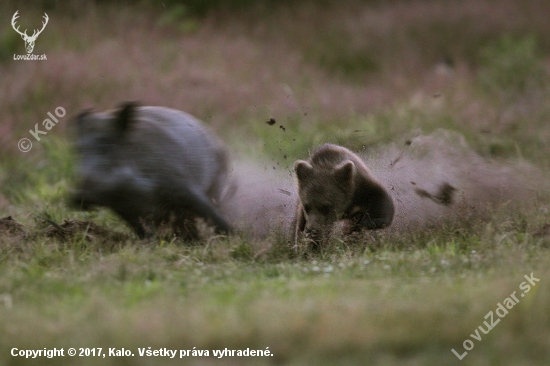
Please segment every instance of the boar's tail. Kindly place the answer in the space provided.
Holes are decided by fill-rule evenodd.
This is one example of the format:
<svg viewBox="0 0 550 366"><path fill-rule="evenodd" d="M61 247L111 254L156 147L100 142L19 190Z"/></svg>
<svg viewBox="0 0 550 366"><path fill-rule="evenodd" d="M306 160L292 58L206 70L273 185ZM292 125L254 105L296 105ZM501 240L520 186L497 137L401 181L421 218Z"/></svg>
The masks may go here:
<svg viewBox="0 0 550 366"><path fill-rule="evenodd" d="M122 134L127 130L129 126L134 120L137 112L137 108L139 107L139 103L132 101L128 101L121 104L119 110L116 115L115 123L116 127L120 134Z"/></svg>

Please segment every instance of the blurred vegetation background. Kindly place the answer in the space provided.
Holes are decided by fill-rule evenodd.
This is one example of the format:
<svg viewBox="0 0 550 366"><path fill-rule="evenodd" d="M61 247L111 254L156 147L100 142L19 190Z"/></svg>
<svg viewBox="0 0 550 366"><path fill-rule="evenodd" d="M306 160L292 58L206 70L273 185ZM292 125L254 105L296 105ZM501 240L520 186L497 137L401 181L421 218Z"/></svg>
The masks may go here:
<svg viewBox="0 0 550 366"><path fill-rule="evenodd" d="M234 155L260 160L266 169L291 177L291 165L321 142L334 142L375 156L380 150L399 151L416 136L442 129L458 132L448 136L463 136L474 152L498 166L532 165L544 173L550 171L550 0L307 0L119 1L5 0L0 5L0 217L11 215L24 225L0 236L0 363L17 365L25 362L8 356L10 348L74 347L263 348L269 345L276 357L262 364L340 364L425 365L459 364L450 348L458 349L482 321L484 316L517 287L524 275L533 272L542 282L462 361L474 365L547 365L550 358L549 273L550 209L545 195L523 212L505 204L485 219L473 216L457 222L394 236L376 233L366 242L335 241L327 251L306 259L292 257L283 239L274 235L256 244L238 236L191 244L162 239L138 243L122 222L106 211L74 212L65 205L65 196L73 184L72 118L85 108L110 109L127 99L184 110L203 120L228 144ZM15 61L12 55L25 53L24 44L9 22L18 9L20 29L38 29L46 11L50 22L37 39L34 54L47 54L47 61ZM28 134L60 106L68 112L38 143ZM86 223L68 239L49 236L46 229L67 219ZM18 150L17 141L30 137L34 147L26 154ZM152 364L149 359L120 359L105 364ZM70 364L71 359L53 359L50 364Z"/></svg>
<svg viewBox="0 0 550 366"><path fill-rule="evenodd" d="M27 136L30 128L44 119L47 113L62 105L69 113L46 138L65 137L70 118L84 108L108 109L127 99L186 110L209 123L239 153L261 152L286 168L296 159L305 156L311 147L328 140L355 149L406 139L418 131L428 132L441 127L460 131L479 154L496 158L525 158L543 167L549 167L548 86L550 43L550 2L539 0L494 0L449 2L444 0L390 1L359 0L247 1L174 1L17 1L7 0L0 7L5 20L0 27L0 107L5 111L0 128L1 152L12 159L41 159L40 153L47 145L38 143L31 153L22 156L13 142ZM30 31L40 25L45 11L51 22L37 40L35 52L48 54L47 62L15 62L12 55L24 52L22 38L12 29L9 20L17 9L20 15L17 23ZM279 122L275 128L268 128L263 122L273 117ZM251 143L244 146L239 143L244 135ZM30 166L13 162L12 167Z"/></svg>

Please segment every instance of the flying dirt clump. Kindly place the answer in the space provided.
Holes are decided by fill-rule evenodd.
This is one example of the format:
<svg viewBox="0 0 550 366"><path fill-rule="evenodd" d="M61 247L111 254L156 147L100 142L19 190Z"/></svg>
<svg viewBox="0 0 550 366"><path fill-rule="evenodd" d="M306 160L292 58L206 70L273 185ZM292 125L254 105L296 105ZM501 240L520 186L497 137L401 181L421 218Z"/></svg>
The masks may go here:
<svg viewBox="0 0 550 366"><path fill-rule="evenodd" d="M201 122L184 112L162 107L139 106L134 103L125 103L118 110L101 113L84 112L78 116L76 126L76 149L78 154L77 173L80 180L79 186L72 198L72 204L85 210L92 206L109 207L125 220L140 238L151 234L160 227L170 226L174 232L184 237L195 237L197 233L195 224L199 218L214 226L217 232L231 232L231 227L221 215L217 207L226 189L229 163L225 147Z"/></svg>
<svg viewBox="0 0 550 366"><path fill-rule="evenodd" d="M454 199L454 192L457 190L447 182L443 182L438 188L438 193L432 194L423 189L417 188L414 189L415 193L421 197L425 197L430 199L434 202L439 204L448 205L452 204Z"/></svg>

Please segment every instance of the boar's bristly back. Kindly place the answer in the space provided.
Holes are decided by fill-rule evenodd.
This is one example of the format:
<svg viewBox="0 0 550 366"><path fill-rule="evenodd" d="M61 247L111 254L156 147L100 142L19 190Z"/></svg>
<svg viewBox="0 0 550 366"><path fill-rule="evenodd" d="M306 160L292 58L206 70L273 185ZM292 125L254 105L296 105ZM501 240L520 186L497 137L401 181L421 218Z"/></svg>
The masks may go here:
<svg viewBox="0 0 550 366"><path fill-rule="evenodd" d="M81 113L80 112L76 118L76 121L78 126L82 125L83 122L86 116L88 116L90 113L91 115L92 109L90 108L86 109L84 109Z"/></svg>

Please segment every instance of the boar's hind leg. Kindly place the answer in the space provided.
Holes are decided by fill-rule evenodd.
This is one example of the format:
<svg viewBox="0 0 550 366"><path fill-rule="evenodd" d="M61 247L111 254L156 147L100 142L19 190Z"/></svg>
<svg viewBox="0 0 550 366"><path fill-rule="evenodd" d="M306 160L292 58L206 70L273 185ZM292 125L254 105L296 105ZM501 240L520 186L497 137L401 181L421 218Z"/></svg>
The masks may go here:
<svg viewBox="0 0 550 366"><path fill-rule="evenodd" d="M142 217L139 215L138 211L126 210L115 210L115 212L125 220L133 230L140 239L144 239L146 236L146 232L144 227L141 221Z"/></svg>
<svg viewBox="0 0 550 366"><path fill-rule="evenodd" d="M179 208L180 211L188 208L194 211L199 216L207 220L212 222L216 229L216 232L221 232L232 233L232 228L226 221L217 211L209 199L205 195L195 192L189 191L177 196L172 196L169 198L173 205Z"/></svg>

